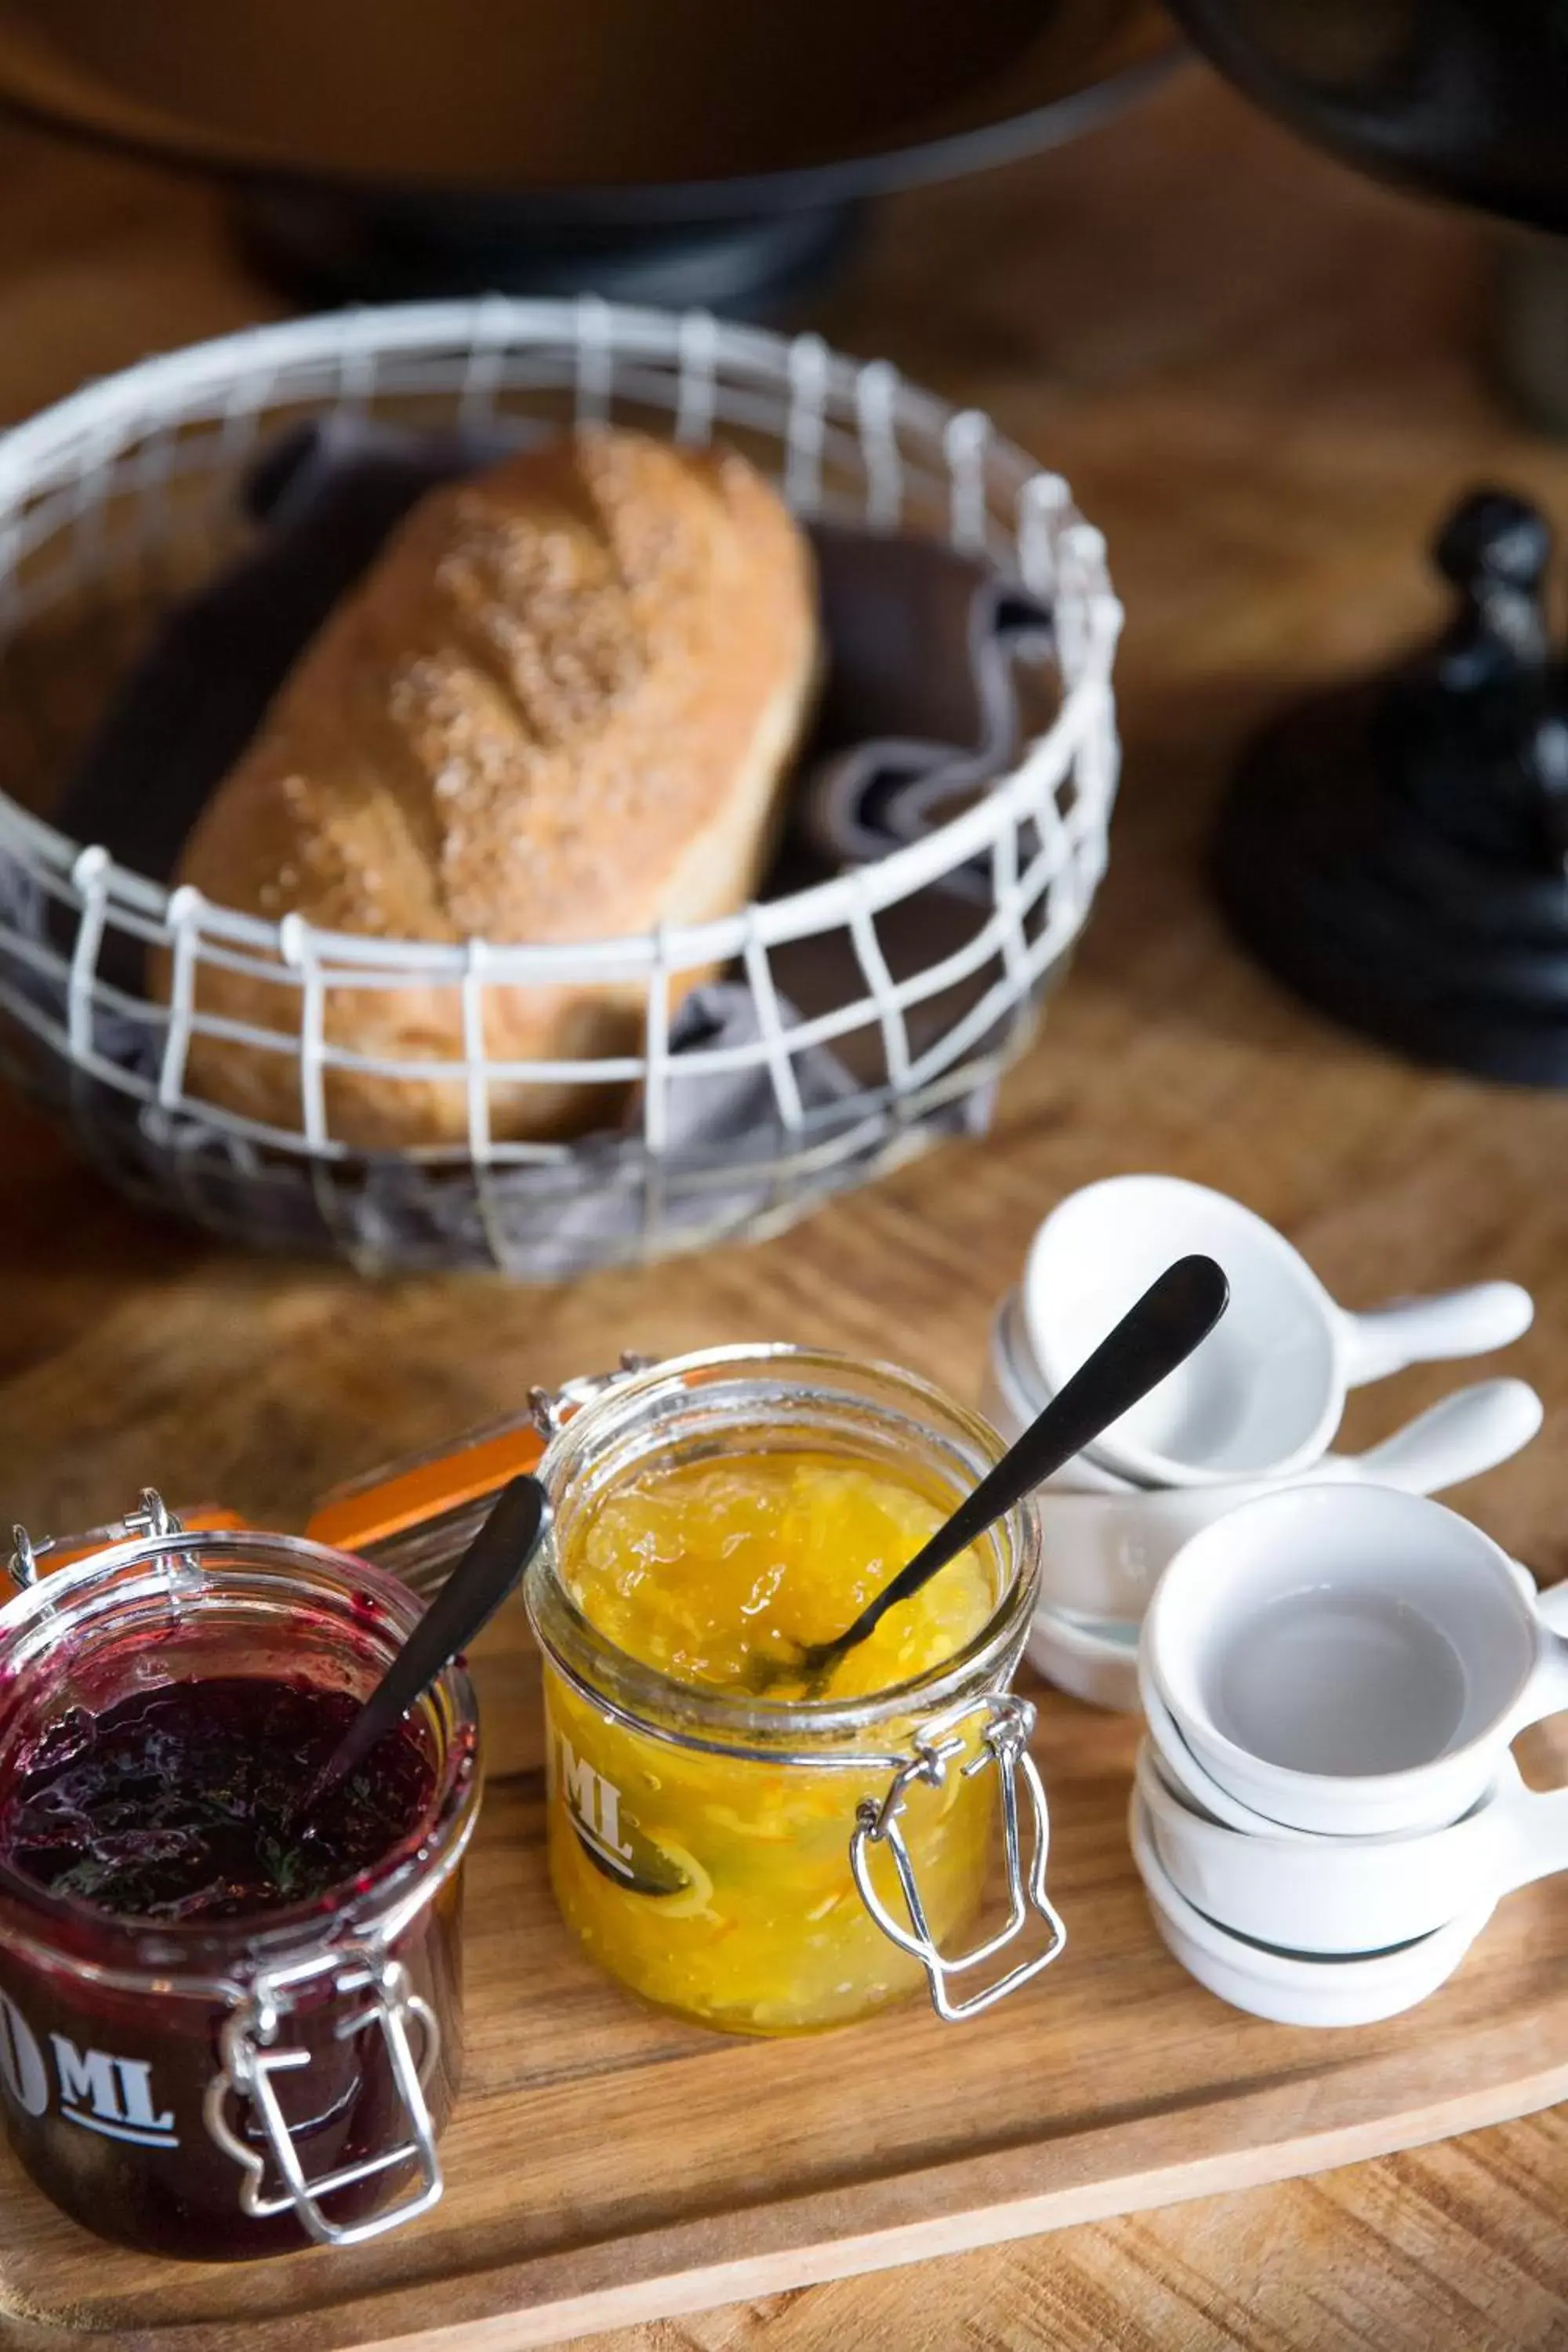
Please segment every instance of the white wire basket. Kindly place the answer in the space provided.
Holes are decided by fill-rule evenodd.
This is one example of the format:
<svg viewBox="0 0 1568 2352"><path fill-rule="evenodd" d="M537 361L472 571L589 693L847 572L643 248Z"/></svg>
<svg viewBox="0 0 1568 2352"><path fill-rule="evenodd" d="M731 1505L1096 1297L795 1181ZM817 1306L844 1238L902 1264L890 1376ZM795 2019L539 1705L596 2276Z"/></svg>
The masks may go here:
<svg viewBox="0 0 1568 2352"><path fill-rule="evenodd" d="M0 440L0 1067L68 1121L85 1154L125 1192L251 1245L334 1252L366 1270L486 1265L535 1278L780 1228L826 1195L872 1177L946 1130L984 1127L997 1075L1030 1036L1041 1002L1084 923L1104 869L1118 758L1110 676L1120 622L1100 535L1076 513L1065 484L997 436L987 418L908 386L891 367L696 314L494 298L353 312L262 328L153 360L82 391ZM434 429L539 421L612 421L698 445L720 436L763 467L797 513L934 537L985 556L1052 609L1052 702L1016 768L937 830L879 860L715 922L584 944L458 946L330 933L290 916L279 926L157 885L51 825L47 811L78 747L156 617L243 545L239 480L275 429L344 411ZM630 978L646 992L643 1051L611 1061L504 1063L486 1057L486 1006L497 992ZM325 1076L331 1067L466 1087L467 1145L370 1155L332 1136ZM368 1058L323 1034L328 990L405 986L414 978L459 1001L466 1055L456 1065ZM289 1056L298 1076L299 1129L270 1128L200 1097L188 1084L187 1052L196 1031ZM514 1142L489 1132L489 1083L521 1079L603 1086L635 1108L618 1130L577 1142ZM670 1013L684 975L729 965L751 995L742 1040L670 1054ZM299 1005L290 1034L226 1024L198 1009L203 966L281 976ZM722 1138L692 1139L669 1115L673 1087L707 1077L755 1090ZM115 941L173 951L169 1003L116 982ZM814 1003L792 981L803 960L837 976Z"/></svg>

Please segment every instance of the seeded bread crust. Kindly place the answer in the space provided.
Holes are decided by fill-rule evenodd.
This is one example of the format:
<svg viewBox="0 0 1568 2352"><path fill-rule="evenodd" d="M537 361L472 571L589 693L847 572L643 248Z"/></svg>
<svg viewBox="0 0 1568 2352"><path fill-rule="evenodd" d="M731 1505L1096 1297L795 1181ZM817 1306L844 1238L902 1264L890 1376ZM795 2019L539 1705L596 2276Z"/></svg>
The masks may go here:
<svg viewBox="0 0 1568 2352"><path fill-rule="evenodd" d="M808 716L819 661L810 549L772 488L737 454L685 452L633 433L596 430L524 451L484 475L426 495L292 669L257 736L198 821L175 876L220 905L276 919L295 909L315 927L426 941L551 942L607 938L732 912L752 895L771 845L781 785ZM577 1059L638 1052L647 1017L642 983L486 992L487 1059ZM413 1080L329 1068L326 1114L332 1137L367 1150L458 1142L469 1132L462 1078ZM328 1044L393 1060L461 1061L465 1045L458 987L329 990L323 1024ZM186 1091L285 1130L301 1128L299 1057L193 1034ZM539 1139L614 1120L619 1106L605 1086L492 1081L489 1128L500 1138ZM301 996L286 980L211 970L202 961L197 1010L298 1036Z"/></svg>

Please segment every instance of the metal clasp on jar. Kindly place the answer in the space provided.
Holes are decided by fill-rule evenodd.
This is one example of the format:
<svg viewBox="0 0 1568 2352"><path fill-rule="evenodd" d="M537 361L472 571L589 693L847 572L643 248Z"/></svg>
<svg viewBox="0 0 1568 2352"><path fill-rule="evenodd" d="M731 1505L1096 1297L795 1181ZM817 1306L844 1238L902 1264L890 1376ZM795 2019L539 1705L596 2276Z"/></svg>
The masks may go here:
<svg viewBox="0 0 1568 2352"><path fill-rule="evenodd" d="M653 1367L656 1360L630 1350L623 1350L616 1370L575 1376L555 1391L535 1386L530 1392L530 1413L534 1425L547 1443L558 1436L566 1421L585 1405Z"/></svg>
<svg viewBox="0 0 1568 2352"><path fill-rule="evenodd" d="M896 1946L919 1960L926 1970L933 2008L944 2021L959 2021L980 2013L1041 1972L1058 1956L1066 1942L1066 1929L1047 1895L1045 1880L1048 1848L1048 1818L1044 1787L1026 1746L1036 1719L1033 1705L1015 1694L1002 1692L965 1705L926 1725L879 1803L868 1797L859 1804L850 1847L850 1864L861 1900L876 1923ZM985 1717L979 1751L960 1768L966 1779L994 1765L999 1774L1009 1903L1008 1922L985 1942L962 1956L943 1956L932 1935L900 1820L910 1786L918 1781L937 1789L968 1744L963 1730L978 1712ZM955 2000L950 1990L951 1980L994 1959L1022 1933L1031 1913L1047 1925L1051 1937L1045 1948L967 1999ZM890 1914L870 1882L869 1849L885 1844L892 1857L908 1914L908 1925ZM1029 1801L1031 1818L1027 1864L1020 1834L1018 1784L1021 1780Z"/></svg>
<svg viewBox="0 0 1568 2352"><path fill-rule="evenodd" d="M25 1525L13 1525L13 1550L5 1564L6 1573L20 1591L29 1589L37 1580L41 1563L62 1549L76 1554L142 1537L158 1539L169 1534L184 1532L182 1520L169 1510L156 1488L142 1489L139 1507L121 1518L63 1538L31 1538Z"/></svg>
<svg viewBox="0 0 1568 2352"><path fill-rule="evenodd" d="M439 2023L428 2004L411 1990L405 1968L383 1953L368 1953L337 1977L334 1990L346 1997L364 1989L373 1994L367 2005L343 2018L335 2030L341 2041L377 2029L384 2040L408 2139L388 2150L312 2180L308 2179L271 2078L310 2064L308 2050L279 2044L279 2032L291 2003L285 1986L258 1978L242 2006L225 2023L220 2037L221 2070L208 2085L203 2110L210 2137L243 2168L238 2201L247 2217L265 2221L292 2211L313 2242L343 2247L366 2242L420 2215L440 2200L444 2184L425 2089L439 2054ZM357 2223L334 2223L321 2210L321 2200L411 2161L417 2166L417 2178L405 2198ZM224 2110L231 2095L248 2102L284 2187L280 2195L263 2195L267 2156L236 2134ZM421 2045L416 2061L410 2028L417 2029Z"/></svg>

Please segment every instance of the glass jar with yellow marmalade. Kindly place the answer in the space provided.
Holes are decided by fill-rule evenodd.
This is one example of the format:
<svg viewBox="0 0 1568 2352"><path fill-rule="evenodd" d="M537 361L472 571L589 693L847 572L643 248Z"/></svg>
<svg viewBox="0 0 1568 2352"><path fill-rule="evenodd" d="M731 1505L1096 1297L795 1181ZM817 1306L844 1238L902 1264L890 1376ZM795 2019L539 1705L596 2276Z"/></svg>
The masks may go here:
<svg viewBox="0 0 1568 2352"><path fill-rule="evenodd" d="M633 1991L662 2008L721 2030L778 2035L848 2023L927 1985L943 2018L968 2016L1039 1971L1061 1947L1062 1930L1044 1890L1047 1815L1026 1744L1033 1710L1009 1689L1029 1622L1038 1571L1038 1523L1025 1505L888 1617L818 1692L789 1671L800 1647L841 1632L1000 1456L995 1433L923 1381L890 1368L783 1346L714 1350L575 1389L543 1410L551 1439L541 1470L554 1504L554 1534L530 1568L525 1598L544 1660L551 1876L563 1915L590 1956ZM1005 1864L1005 1916L984 1923L998 1823Z"/></svg>

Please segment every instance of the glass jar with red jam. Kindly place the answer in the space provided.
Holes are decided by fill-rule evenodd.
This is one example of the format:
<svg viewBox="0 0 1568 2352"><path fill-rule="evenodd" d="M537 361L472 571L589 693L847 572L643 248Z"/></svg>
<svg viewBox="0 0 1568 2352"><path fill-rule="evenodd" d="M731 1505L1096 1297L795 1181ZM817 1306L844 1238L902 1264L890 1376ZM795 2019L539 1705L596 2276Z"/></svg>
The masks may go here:
<svg viewBox="0 0 1568 2352"><path fill-rule="evenodd" d="M455 1667L336 1791L307 1804L311 1780L421 1613L418 1599L385 1571L314 1543L268 1533L184 1530L150 1496L142 1533L40 1576L23 1537L12 1570L26 1589L0 1612L0 2096L13 2148L40 2189L100 2235L167 2255L226 2261L375 2236L432 2206L442 2191L437 2141L454 2101L460 2058L460 1867L479 1804L478 1725L470 1684Z"/></svg>

